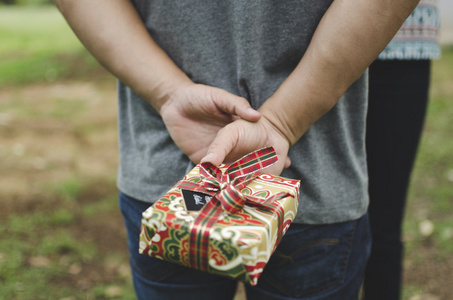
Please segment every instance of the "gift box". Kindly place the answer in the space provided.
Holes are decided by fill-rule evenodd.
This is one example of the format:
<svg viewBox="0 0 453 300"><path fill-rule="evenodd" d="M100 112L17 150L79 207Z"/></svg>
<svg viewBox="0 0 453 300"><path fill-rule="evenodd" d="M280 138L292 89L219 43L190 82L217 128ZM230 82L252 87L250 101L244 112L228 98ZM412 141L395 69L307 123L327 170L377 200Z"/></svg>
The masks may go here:
<svg viewBox="0 0 453 300"><path fill-rule="evenodd" d="M209 163L199 164L166 194L143 213L139 249L140 253L185 266L215 274L229 277L255 285L267 262L296 215L298 204L300 181L262 173L263 169L278 161L273 147L268 147L249 154L229 166L224 165L217 167Z"/></svg>

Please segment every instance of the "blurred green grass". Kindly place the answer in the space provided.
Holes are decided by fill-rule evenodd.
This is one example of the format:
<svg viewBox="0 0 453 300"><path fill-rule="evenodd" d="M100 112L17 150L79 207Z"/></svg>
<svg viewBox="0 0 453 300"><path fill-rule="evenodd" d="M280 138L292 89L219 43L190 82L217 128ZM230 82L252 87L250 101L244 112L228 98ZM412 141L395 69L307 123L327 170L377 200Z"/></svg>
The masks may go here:
<svg viewBox="0 0 453 300"><path fill-rule="evenodd" d="M88 76L100 68L95 61L83 47L57 10L54 6L0 6L0 85L23 84L35 82L53 82L65 78L80 78Z"/></svg>
<svg viewBox="0 0 453 300"><path fill-rule="evenodd" d="M406 216L408 226L413 221L432 218L439 224L450 221L453 210L453 140L452 136L453 120L453 46L444 46L443 51L443 56L441 60L433 62L432 83L430 93L430 98L423 135L419 149L409 192L408 209ZM405 229L415 234L415 229L409 226Z"/></svg>
<svg viewBox="0 0 453 300"><path fill-rule="evenodd" d="M453 46L447 45L443 47L442 59L433 61L429 104L426 117L425 125L411 181L403 230L405 243L405 261L406 265L405 278L404 299L413 299L419 296L424 299L443 291L441 297L432 299L453 299L453 287L449 284L453 265L453 139L452 131L453 127Z"/></svg>
<svg viewBox="0 0 453 300"><path fill-rule="evenodd" d="M54 6L8 6L0 5L0 132L4 149L12 144L12 156L6 151L0 151L0 170L7 175L10 165L16 165L16 172L9 172L9 176L21 176L30 177L27 191L22 193L26 198L5 199L5 191L0 191L0 202L8 212L8 204L17 202L18 211L0 215L0 299L134 299L128 264L124 232L117 230L123 226L118 209L116 188L112 177L116 170L113 164L102 179L87 178L74 161L66 162L66 158L58 153L73 149L71 138L83 142L85 151L91 151L91 135L104 139L101 135L104 131L116 131L115 114L108 117L103 115L112 111L104 109L101 117L93 113L97 126L92 130L87 130L95 125L79 122L80 118L87 118L87 111L110 100L101 93L106 83L112 88L112 79L86 51ZM65 134L58 145L47 145L61 147L61 151L53 148L49 158L40 149L46 145L27 145L28 141L23 139L35 134L34 141L51 141L60 135L62 129ZM86 90L77 96L55 92L79 81L86 81L102 87L92 90L91 85L77 85ZM66 166L61 165L57 168L73 170L73 175L51 175L56 171L55 164L62 159ZM36 154L42 163L36 170L27 166L27 158ZM113 237L116 241L110 246L106 241ZM57 95L45 95L46 91L54 91ZM108 135L107 144L116 141ZM34 99L45 99L39 103ZM41 168L42 175L36 173ZM41 126L41 130L32 130ZM16 181L25 181L17 177ZM109 145L115 149L117 145Z"/></svg>
<svg viewBox="0 0 453 300"><path fill-rule="evenodd" d="M117 252L101 252L97 242L86 240L73 232L83 219L109 218L117 208L117 201L111 197L105 197L92 204L81 206L77 205L67 208L63 206L53 211L18 214L13 214L0 222L0 289L0 299L106 299L110 298L135 299L130 278L127 272L119 273L119 269L127 267L127 253L118 257ZM108 288L112 286L116 287L116 296L110 296ZM89 280L96 282L83 282L84 275Z"/></svg>
<svg viewBox="0 0 453 300"><path fill-rule="evenodd" d="M0 218L0 299L106 299L110 298L135 299L129 275L121 275L120 269L127 261L127 253L110 251L100 241L84 239L80 232L95 225L103 228L117 211L116 191L112 180L113 168L102 183L84 180L75 175L61 178L57 181L39 182L38 186L43 187L45 198L35 200L49 203L44 208L15 212ZM432 270L453 263L453 142L451 130L453 126L453 46L444 46L442 59L433 63L432 85L426 123L412 178L404 226L404 238L406 242L406 269L404 299L423 299L423 295L441 293L438 299L453 299L446 296L450 288L444 283L452 275ZM38 85L50 86L65 81L94 81L100 85L106 74L83 47L53 6L0 6L0 89L15 91ZM34 106L18 96L11 101L0 100L0 113L10 113L21 120L28 119L38 122L49 119L60 122L75 123L75 135L88 145L90 130L81 130L75 122L89 107L85 101L74 100L72 94L66 97L51 100L52 106ZM90 275L84 271L92 267L106 277L92 285L78 278ZM431 224L432 230L427 232L420 229L423 224ZM107 123L102 130L116 130ZM107 187L108 192L99 192L99 186ZM427 285L428 279L437 281ZM115 222L123 222L116 216ZM83 124L89 129L91 124Z"/></svg>

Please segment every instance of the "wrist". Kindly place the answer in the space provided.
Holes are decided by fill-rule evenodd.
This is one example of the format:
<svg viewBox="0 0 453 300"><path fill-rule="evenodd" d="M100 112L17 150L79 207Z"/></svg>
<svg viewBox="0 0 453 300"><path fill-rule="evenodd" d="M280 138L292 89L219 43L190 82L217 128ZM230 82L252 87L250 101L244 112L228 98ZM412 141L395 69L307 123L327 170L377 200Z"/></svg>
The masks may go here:
<svg viewBox="0 0 453 300"><path fill-rule="evenodd" d="M162 79L158 82L151 86L147 86L142 96L147 102L151 104L156 111L161 115L167 106L171 106L178 98L178 95L186 88L192 84L194 84L184 73L183 76L176 76L170 79L166 80Z"/></svg>
<svg viewBox="0 0 453 300"><path fill-rule="evenodd" d="M296 143L298 139L295 132L291 128L285 120L284 116L277 114L274 112L267 111L266 109L262 109L264 110L259 110L262 115L262 117L259 122L263 122L267 123L267 128L272 130L276 132L278 136L280 136L286 143L287 141L289 148Z"/></svg>

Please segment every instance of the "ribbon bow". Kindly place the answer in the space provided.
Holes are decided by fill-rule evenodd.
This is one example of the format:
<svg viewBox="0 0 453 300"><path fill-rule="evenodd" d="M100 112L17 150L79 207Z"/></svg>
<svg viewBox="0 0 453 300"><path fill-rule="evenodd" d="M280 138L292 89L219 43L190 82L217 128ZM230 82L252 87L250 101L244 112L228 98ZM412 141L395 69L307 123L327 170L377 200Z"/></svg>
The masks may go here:
<svg viewBox="0 0 453 300"><path fill-rule="evenodd" d="M277 208L271 206L269 203L287 196L288 194L283 192L276 194L268 199L264 199L244 194L240 191L259 175L259 171L274 164L278 159L273 147L267 147L255 151L243 157L232 164L223 172L220 168L208 162L199 165L200 176L202 180L198 183L182 180L175 187L208 194L214 197L201 209L190 230L189 249L189 256L191 267L208 272L209 238L209 231L216 222L221 213L222 209L231 214L242 208L246 202L254 206L258 206L264 209L274 212L279 220L279 228L282 224L283 216L283 211L281 207Z"/></svg>
<svg viewBox="0 0 453 300"><path fill-rule="evenodd" d="M245 195L240 191L259 175L259 171L276 163L278 159L273 147L268 147L257 150L243 157L232 164L223 172L216 166L208 162L200 165L199 170L202 181L200 185L207 191L215 194L215 196L220 202L224 210L230 214L234 213L243 207L247 199L252 201L258 198L249 195Z"/></svg>

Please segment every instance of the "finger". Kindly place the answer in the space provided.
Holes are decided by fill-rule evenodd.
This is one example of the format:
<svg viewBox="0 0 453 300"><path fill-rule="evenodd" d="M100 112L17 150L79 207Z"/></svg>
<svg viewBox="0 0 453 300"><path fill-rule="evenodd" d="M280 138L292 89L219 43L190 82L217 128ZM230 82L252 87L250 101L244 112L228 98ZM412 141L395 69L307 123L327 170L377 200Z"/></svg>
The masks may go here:
<svg viewBox="0 0 453 300"><path fill-rule="evenodd" d="M291 159L287 156L285 160L284 169L285 167L285 169L290 167L291 163Z"/></svg>
<svg viewBox="0 0 453 300"><path fill-rule="evenodd" d="M254 122L258 121L261 117L261 113L252 108L248 102L244 99L242 98L245 102L247 104L243 105L237 105L235 108L236 113L235 114L240 117L247 121Z"/></svg>
<svg viewBox="0 0 453 300"><path fill-rule="evenodd" d="M220 130L213 142L209 146L207 151L207 155L201 159L201 162L209 162L217 166L223 163L225 159L228 155L234 148L237 142L237 135L234 130L233 130L228 127L223 128L225 129Z"/></svg>
<svg viewBox="0 0 453 300"><path fill-rule="evenodd" d="M251 107L249 102L245 98L237 96L221 89L217 89L215 95L213 95L213 100L219 110L231 115L236 115L243 119L253 122L258 121L261 117L261 113Z"/></svg>

